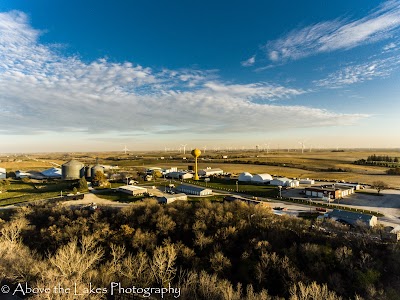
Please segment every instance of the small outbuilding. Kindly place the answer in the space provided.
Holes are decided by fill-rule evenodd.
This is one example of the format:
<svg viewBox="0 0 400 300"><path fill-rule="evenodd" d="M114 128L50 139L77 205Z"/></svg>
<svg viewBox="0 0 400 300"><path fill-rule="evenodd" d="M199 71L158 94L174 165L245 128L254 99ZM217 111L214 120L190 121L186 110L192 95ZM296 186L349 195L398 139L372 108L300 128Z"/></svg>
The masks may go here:
<svg viewBox="0 0 400 300"><path fill-rule="evenodd" d="M189 179L193 178L193 174L191 173L181 171L177 171L175 172L171 172L166 175L166 177L174 179L181 179L186 180L184 179Z"/></svg>
<svg viewBox="0 0 400 300"><path fill-rule="evenodd" d="M279 177L281 178L276 178L270 181L270 185L278 186L289 187L295 187L299 186L299 181L295 180L292 180L285 177Z"/></svg>
<svg viewBox="0 0 400 300"><path fill-rule="evenodd" d="M181 185L177 187L177 190L183 193L189 194L192 195L203 196L212 195L212 190L210 189L199 187L192 186L186 185Z"/></svg>

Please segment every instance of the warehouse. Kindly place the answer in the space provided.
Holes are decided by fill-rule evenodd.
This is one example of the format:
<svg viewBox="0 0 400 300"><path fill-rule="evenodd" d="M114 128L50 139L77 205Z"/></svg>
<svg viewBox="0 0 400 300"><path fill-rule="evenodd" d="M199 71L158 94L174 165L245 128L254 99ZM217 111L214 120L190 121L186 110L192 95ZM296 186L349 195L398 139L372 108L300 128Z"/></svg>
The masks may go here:
<svg viewBox="0 0 400 300"><path fill-rule="evenodd" d="M270 185L286 187L295 187L299 186L299 181L295 180L292 180L285 177L279 177L281 178L276 178L270 181Z"/></svg>
<svg viewBox="0 0 400 300"><path fill-rule="evenodd" d="M364 224L370 227L373 227L377 225L377 217L371 215L346 211L337 209L334 209L333 211L326 214L327 217L334 220L351 225L356 226L360 224Z"/></svg>
<svg viewBox="0 0 400 300"><path fill-rule="evenodd" d="M311 184L309 185L315 184L315 181L312 179L306 178L304 179L299 179L299 183L302 184Z"/></svg>
<svg viewBox="0 0 400 300"><path fill-rule="evenodd" d="M223 170L219 168L205 168L207 169L200 170L198 171L198 175L201 176L206 176L204 177L215 175L219 175L223 174Z"/></svg>
<svg viewBox="0 0 400 300"><path fill-rule="evenodd" d="M239 175L238 180L240 182L250 182L252 180L253 176L251 173L247 172L244 172Z"/></svg>
<svg viewBox="0 0 400 300"><path fill-rule="evenodd" d="M179 193L177 194L172 194L174 195L169 194L165 194L161 197L157 197L158 203L162 204L166 204L174 202L178 200L187 200L187 195L183 193Z"/></svg>
<svg viewBox="0 0 400 300"><path fill-rule="evenodd" d="M212 190L210 189L199 187L190 186L186 185L181 185L176 189L179 191L187 194L194 195L203 196L210 195L212 194Z"/></svg>
<svg viewBox="0 0 400 300"><path fill-rule="evenodd" d="M142 187L130 185L125 185L127 186L122 186L118 187L117 191L129 194L130 195L136 196L137 195L142 195L146 193L147 193L147 189Z"/></svg>
<svg viewBox="0 0 400 300"><path fill-rule="evenodd" d="M181 171L177 171L175 172L171 172L166 175L167 178L178 179L182 179L184 180L193 178L193 174L191 173Z"/></svg>
<svg viewBox="0 0 400 300"><path fill-rule="evenodd" d="M273 180L272 176L269 174L265 173L263 174L259 174L253 175L252 179L251 180L252 182L260 184L267 183L268 183L272 180Z"/></svg>
<svg viewBox="0 0 400 300"><path fill-rule="evenodd" d="M338 187L334 185L323 185L325 186L311 187L307 187L304 189L305 193L306 196L322 198L324 197L328 197L331 199L340 199L354 193L354 188Z"/></svg>
<svg viewBox="0 0 400 300"><path fill-rule="evenodd" d="M0 179L6 179L6 169L4 168L0 168Z"/></svg>

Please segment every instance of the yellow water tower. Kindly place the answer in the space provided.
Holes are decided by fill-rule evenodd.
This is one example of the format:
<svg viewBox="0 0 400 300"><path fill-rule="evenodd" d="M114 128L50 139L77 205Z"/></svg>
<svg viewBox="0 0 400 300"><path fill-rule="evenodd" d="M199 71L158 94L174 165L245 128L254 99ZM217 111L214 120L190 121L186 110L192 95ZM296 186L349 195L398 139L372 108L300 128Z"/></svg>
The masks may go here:
<svg viewBox="0 0 400 300"><path fill-rule="evenodd" d="M197 158L201 155L201 151L200 150L196 148L197 149L192 150L191 153L195 158L195 168L194 172L195 170L194 180L199 180L198 171Z"/></svg>

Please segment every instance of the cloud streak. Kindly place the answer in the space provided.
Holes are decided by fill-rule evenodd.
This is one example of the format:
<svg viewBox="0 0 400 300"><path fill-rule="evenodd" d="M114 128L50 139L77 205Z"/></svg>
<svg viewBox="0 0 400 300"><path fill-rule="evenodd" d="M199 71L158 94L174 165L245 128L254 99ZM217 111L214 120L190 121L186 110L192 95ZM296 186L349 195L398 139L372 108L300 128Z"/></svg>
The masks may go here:
<svg viewBox="0 0 400 300"><path fill-rule="evenodd" d="M292 60L296 60L321 53L350 49L362 45L379 41L386 39L399 29L400 25L400 2L392 0L384 3L365 17L360 19L351 21L343 19L339 19L322 22L299 29L295 29L284 36L276 40L267 43L264 48L269 59L274 62L279 62Z"/></svg>
<svg viewBox="0 0 400 300"><path fill-rule="evenodd" d="M366 63L349 65L345 67L340 70L330 74L326 77L320 80L313 81L317 86L329 88L339 88L363 82L372 80L376 78L385 78L390 76L395 70L399 68L400 64L400 56L394 56L387 58L381 59L377 59Z"/></svg>
<svg viewBox="0 0 400 300"><path fill-rule="evenodd" d="M95 133L118 132L122 134L168 134L187 130L193 133L236 133L272 131L291 128L304 127L345 125L352 124L368 116L357 114L341 114L319 109L301 106L273 105L271 101L290 98L307 93L301 89L263 82L244 84L233 84L220 81L215 70L155 70L129 62L119 63L112 63L102 58L87 64L75 56L64 56L50 46L40 44L37 39L41 33L30 26L27 17L22 12L0 13L0 134L38 134L46 132L68 132Z"/></svg>

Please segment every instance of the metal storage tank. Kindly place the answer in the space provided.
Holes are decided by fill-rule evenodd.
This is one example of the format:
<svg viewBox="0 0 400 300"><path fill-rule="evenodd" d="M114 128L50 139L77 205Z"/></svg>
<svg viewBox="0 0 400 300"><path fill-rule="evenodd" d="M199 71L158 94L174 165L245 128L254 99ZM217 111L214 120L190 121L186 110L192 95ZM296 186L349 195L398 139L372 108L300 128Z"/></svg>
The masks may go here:
<svg viewBox="0 0 400 300"><path fill-rule="evenodd" d="M85 176L87 179L91 178L91 174L92 174L91 170L93 166L94 165L89 165L85 166Z"/></svg>
<svg viewBox="0 0 400 300"><path fill-rule="evenodd" d="M76 160L72 160L62 165L62 179L67 180L79 179L85 175L84 164Z"/></svg>
<svg viewBox="0 0 400 300"><path fill-rule="evenodd" d="M96 172L100 172L104 174L104 167L98 164L94 166L91 169L91 173L92 177L91 178L93 179L96 173Z"/></svg>

